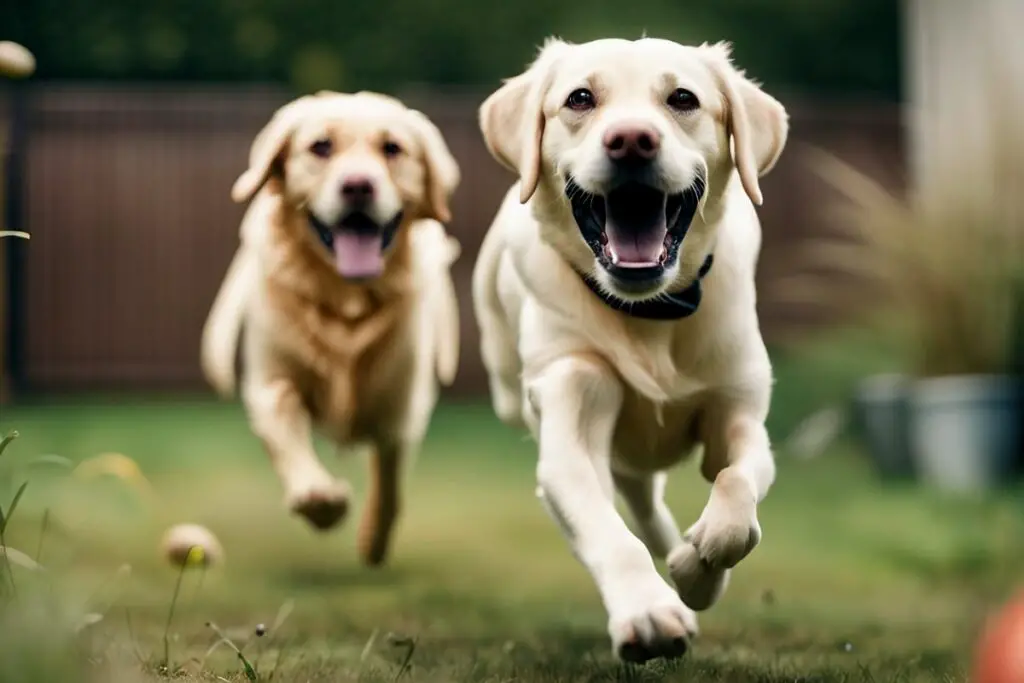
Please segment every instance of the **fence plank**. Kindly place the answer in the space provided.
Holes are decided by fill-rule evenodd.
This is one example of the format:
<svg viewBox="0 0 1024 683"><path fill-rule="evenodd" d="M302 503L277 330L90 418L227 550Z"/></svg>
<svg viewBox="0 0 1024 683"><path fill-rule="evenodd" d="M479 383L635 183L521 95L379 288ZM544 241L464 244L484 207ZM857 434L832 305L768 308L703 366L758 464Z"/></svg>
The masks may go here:
<svg viewBox="0 0 1024 683"><path fill-rule="evenodd" d="M276 89L81 87L34 84L30 96L25 202L26 224L33 236L25 255L26 286L17 294L26 306L21 373L29 390L109 389L151 390L203 388L197 354L202 323L235 247L242 208L229 201L228 190L245 163L251 138L287 96ZM830 104L790 101L793 129L790 145L776 169L763 182L766 200L761 212L765 235L760 269L762 325L769 340L794 324L807 324L809 313L773 304L768 284L783 271L795 241L826 228L819 218L824 189L803 164L801 152L808 143L828 147L898 188L903 186L902 133L898 108L854 103ZM454 223L449 227L463 244L463 255L453 270L462 313L463 357L454 394L473 395L487 390L469 296L472 266L483 235L511 179L487 154L477 129L476 108L482 96L417 93L406 98L436 120L463 170L463 182L453 201Z"/></svg>

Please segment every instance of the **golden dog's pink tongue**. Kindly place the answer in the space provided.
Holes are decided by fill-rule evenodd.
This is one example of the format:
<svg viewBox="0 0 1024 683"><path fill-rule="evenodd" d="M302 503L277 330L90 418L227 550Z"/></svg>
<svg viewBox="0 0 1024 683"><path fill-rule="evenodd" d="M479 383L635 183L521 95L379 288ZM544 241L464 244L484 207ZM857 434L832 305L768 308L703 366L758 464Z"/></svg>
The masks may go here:
<svg viewBox="0 0 1024 683"><path fill-rule="evenodd" d="M365 278L378 276L383 272L382 235L378 232L360 232L344 230L335 233L333 239L333 248L338 272L344 277L353 278Z"/></svg>

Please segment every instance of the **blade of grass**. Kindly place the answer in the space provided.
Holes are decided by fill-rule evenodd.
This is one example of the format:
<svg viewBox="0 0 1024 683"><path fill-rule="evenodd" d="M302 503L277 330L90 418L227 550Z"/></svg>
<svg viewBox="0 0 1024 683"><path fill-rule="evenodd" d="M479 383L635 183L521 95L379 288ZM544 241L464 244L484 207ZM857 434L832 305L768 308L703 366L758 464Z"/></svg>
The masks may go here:
<svg viewBox="0 0 1024 683"><path fill-rule="evenodd" d="M14 513L23 494L28 485L28 481L25 481L20 485L8 507L5 517L0 518L0 534L6 532L7 526Z"/></svg>
<svg viewBox="0 0 1024 683"><path fill-rule="evenodd" d="M181 564L172 599L169 608L163 635L163 657L162 666L167 673L170 673L170 631L185 572L188 566L188 561Z"/></svg>
<svg viewBox="0 0 1024 683"><path fill-rule="evenodd" d="M244 655L238 646L229 638L223 632L214 622L207 622L207 626L219 636L220 640L215 646L219 645L221 641L233 649L241 663L246 677L249 681L256 682L258 677L254 668Z"/></svg>
<svg viewBox="0 0 1024 683"><path fill-rule="evenodd" d="M19 437L19 433L15 431L10 432L2 438L0 438L0 456L2 456L4 452L10 443L14 440Z"/></svg>
<svg viewBox="0 0 1024 683"><path fill-rule="evenodd" d="M41 561L43 546L44 542L49 526L50 509L46 508L43 513L41 524L40 534L35 557L37 562Z"/></svg>
<svg viewBox="0 0 1024 683"><path fill-rule="evenodd" d="M0 545L0 556L2 556L11 564L33 571L45 571L45 567L34 560L26 554L14 548L8 547L5 545Z"/></svg>
<svg viewBox="0 0 1024 683"><path fill-rule="evenodd" d="M75 466L74 462L67 458L56 454L46 454L38 457L29 462L29 467L50 466L60 467L69 470L73 470Z"/></svg>
<svg viewBox="0 0 1024 683"><path fill-rule="evenodd" d="M125 616L128 635L132 650L140 665L145 665L145 659L138 647L137 640L135 636L129 607L125 607Z"/></svg>

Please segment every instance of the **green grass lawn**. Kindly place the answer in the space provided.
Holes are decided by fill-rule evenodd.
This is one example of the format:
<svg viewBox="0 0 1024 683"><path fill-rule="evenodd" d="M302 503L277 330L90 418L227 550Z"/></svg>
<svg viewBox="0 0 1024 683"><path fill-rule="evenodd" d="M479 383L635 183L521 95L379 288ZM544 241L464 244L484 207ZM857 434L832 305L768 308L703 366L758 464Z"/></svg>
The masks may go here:
<svg viewBox="0 0 1024 683"><path fill-rule="evenodd" d="M91 401L6 407L0 417L0 432L16 429L22 434L0 462L11 481L0 493L4 509L16 483L31 482L6 534L9 545L40 557L50 579L16 569L19 604L30 604L29 595L54 594L65 608L75 598L105 618L81 633L86 647L73 650L48 616L7 604L0 618L0 681L92 681L151 680L163 655L165 625L178 574L159 558L158 541L165 527L178 522L204 523L220 537L228 559L222 567L184 575L168 641L172 669L185 681L246 681L239 659L225 646L201 661L216 637L206 622L213 621L241 646L263 681L555 682L598 681L963 681L972 643L987 609L1010 594L1024 559L1024 522L1016 490L983 499L951 499L905 486L881 486L852 447L841 445L812 462L781 459L777 483L761 508L764 542L736 572L726 597L702 618L702 635L684 661L625 668L612 659L602 609L592 583L534 497L532 442L496 422L487 406L449 404L440 408L412 477L391 563L381 571L361 568L354 550L354 518L338 531L320 536L284 512L278 485L238 406L201 401L142 400L133 404ZM56 454L77 461L110 450L135 458L157 491L157 500L145 499L118 481L73 481L60 467L28 464L39 455ZM669 486L670 504L683 528L696 519L709 492L692 462L674 473ZM335 456L326 445L320 450L331 467L363 491L360 455ZM286 603L294 607L282 625L262 638L250 637L257 624L270 625ZM130 577L116 572L124 562L132 566ZM44 512L48 520L40 551Z"/></svg>

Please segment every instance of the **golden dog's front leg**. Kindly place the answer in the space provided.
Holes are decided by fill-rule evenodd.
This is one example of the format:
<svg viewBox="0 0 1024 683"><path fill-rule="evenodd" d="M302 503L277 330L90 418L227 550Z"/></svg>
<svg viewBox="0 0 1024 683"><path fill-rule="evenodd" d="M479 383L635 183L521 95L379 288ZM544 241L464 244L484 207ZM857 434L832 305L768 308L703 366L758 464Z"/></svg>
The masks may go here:
<svg viewBox="0 0 1024 683"><path fill-rule="evenodd" d="M253 431L262 441L285 491L285 503L292 512L301 515L317 530L326 530L335 526L347 513L351 489L347 483L334 478L321 463L313 447L311 418L296 387L288 379L280 378L265 380L254 376L246 382L244 395Z"/></svg>
<svg viewBox="0 0 1024 683"><path fill-rule="evenodd" d="M622 404L623 392L618 378L599 359L575 356L559 359L532 377L527 384L530 426L539 439L538 494L570 543L573 552L593 577L609 616L608 628L615 654L623 660L641 662L658 657L674 658L684 654L696 629L696 618L659 574L644 543L631 533L614 506L610 456L613 432Z"/></svg>
<svg viewBox="0 0 1024 683"><path fill-rule="evenodd" d="M719 599L727 586L731 569L749 554L761 540L761 529L757 516L757 505L766 495L774 480L775 466L767 432L762 421L742 406L729 401L721 401L712 405L702 419L701 432L704 445L703 476L713 483L708 503L697 522L685 532L683 542L673 550L668 559L670 573L685 604L696 610L707 609Z"/></svg>

